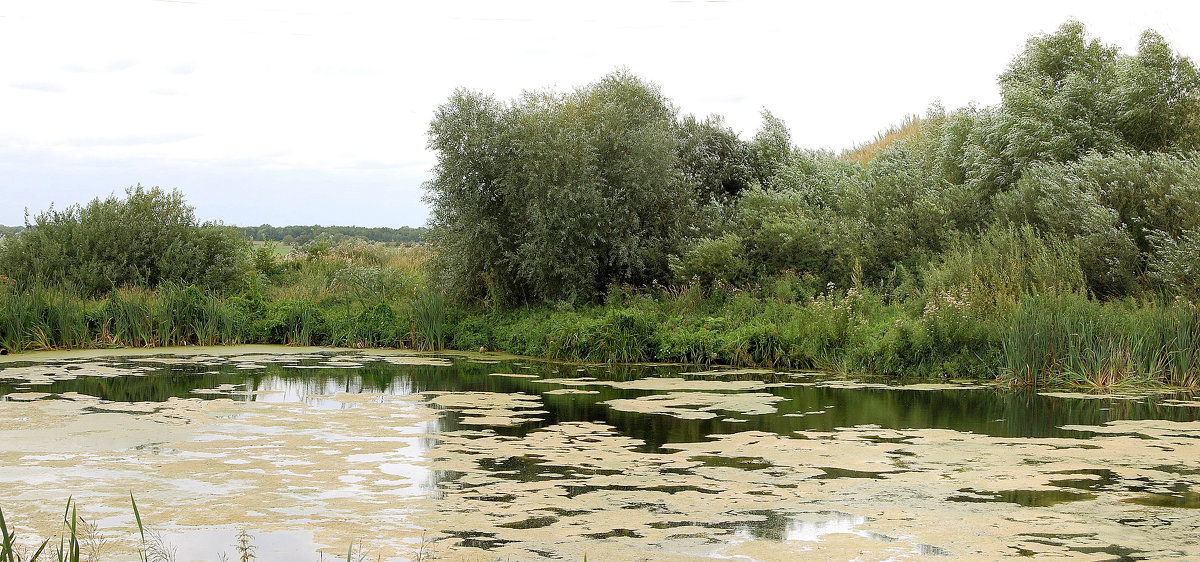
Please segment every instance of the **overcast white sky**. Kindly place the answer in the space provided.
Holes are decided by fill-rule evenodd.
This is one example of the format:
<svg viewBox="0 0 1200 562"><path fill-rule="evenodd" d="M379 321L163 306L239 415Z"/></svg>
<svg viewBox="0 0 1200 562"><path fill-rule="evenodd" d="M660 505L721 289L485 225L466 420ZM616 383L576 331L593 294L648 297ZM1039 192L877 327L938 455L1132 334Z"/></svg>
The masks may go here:
<svg viewBox="0 0 1200 562"><path fill-rule="evenodd" d="M1143 28L1157 29L1184 55L1200 57L1200 2L938 2L639 1L439 2L266 0L11 0L0 8L0 224L21 224L25 207L34 215L54 203L58 208L118 192L135 183L181 189L202 219L241 225L284 224L422 225L429 211L419 198L435 158L425 150L425 133L434 109L459 85L511 99L523 89L571 89L622 66L658 84L684 113L719 113L747 139L755 132L764 106L786 121L799 147L841 149L872 138L878 131L939 99L947 108L998 102L995 78L1032 34L1051 32L1071 16L1083 22L1092 34L1131 53Z"/></svg>

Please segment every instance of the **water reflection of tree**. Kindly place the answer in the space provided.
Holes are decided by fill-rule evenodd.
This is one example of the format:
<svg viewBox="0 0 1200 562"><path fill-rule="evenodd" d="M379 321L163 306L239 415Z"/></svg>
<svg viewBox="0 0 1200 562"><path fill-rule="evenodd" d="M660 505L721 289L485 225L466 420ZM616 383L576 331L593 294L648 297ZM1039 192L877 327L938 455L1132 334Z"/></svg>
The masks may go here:
<svg viewBox="0 0 1200 562"><path fill-rule="evenodd" d="M896 388L847 388L813 385L770 388L770 392L785 399L777 404L778 414L750 415L717 411L712 419L686 420L667 415L621 412L602 403L617 398L635 398L660 392L625 390L602 385L585 386L596 394L542 395L545 391L563 387L547 383L545 379L591 377L606 381L626 381L651 376L677 376L688 369L682 366L590 365L523 360L484 364L458 359L453 366L401 365L359 357L364 366L354 368L321 366L325 358L305 359L295 363L263 363L261 369L240 370L235 363L168 365L141 376L83 377L36 388L51 393L74 391L113 401L162 401L171 397L194 398L193 389L242 384L249 391L284 391L284 396L259 395L242 399L279 401L286 398L304 401L310 397L341 393L412 394L433 391L467 391L540 395L546 412L533 421L514 427L493 428L498 434L517 435L565 421L591 421L609 424L627 436L644 440L651 451L666 443L704 441L710 435L752 430L790 435L797 431L832 431L838 428L872 424L891 429L941 428L1005 437L1079 437L1082 433L1061 429L1068 425L1098 425L1116 419L1197 420L1197 409L1170 406L1162 403L1169 395L1149 396L1135 400L1103 398L1088 399L1047 396L1030 391L997 389L907 390ZM762 380L763 375L740 373L719 380ZM444 430L458 429L456 413L443 416ZM535 374L541 379L492 376L499 372ZM726 415L747 420L741 423L721 421ZM768 375L768 383L795 379Z"/></svg>

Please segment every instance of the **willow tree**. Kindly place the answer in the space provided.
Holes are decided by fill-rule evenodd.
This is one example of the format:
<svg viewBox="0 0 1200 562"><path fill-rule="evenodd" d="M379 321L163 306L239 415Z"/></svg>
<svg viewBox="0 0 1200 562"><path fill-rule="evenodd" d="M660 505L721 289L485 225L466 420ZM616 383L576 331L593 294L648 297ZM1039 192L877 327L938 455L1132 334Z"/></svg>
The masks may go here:
<svg viewBox="0 0 1200 562"><path fill-rule="evenodd" d="M434 179L425 184L426 199L431 205L431 240L440 247L435 265L445 287L459 296L484 299L501 306L538 302L593 301L612 283L646 284L669 275L666 256L677 251L693 214L695 195L677 167L678 142L674 130L675 109L657 87L623 70L567 94L546 91L528 92L508 103L482 93L459 89L438 109L430 127L428 145L438 156Z"/></svg>
<svg viewBox="0 0 1200 562"><path fill-rule="evenodd" d="M753 145L741 139L736 132L725 124L722 116L714 114L701 120L692 115L686 115L677 120L675 135L679 140L677 152L678 164L685 180L695 189L698 201L703 204L711 202L727 204L735 200L757 180L753 163L755 154Z"/></svg>
<svg viewBox="0 0 1200 562"><path fill-rule="evenodd" d="M1004 156L1010 160L1018 175L1037 164L1071 162L1090 152L1105 154L1136 151L1174 151L1198 148L1195 121L1200 112L1200 74L1191 60L1174 52L1162 36L1150 29L1142 34L1137 54L1127 55L1089 35L1081 23L1069 20L1053 34L1034 36L999 78L1002 93L1001 116L993 138L1000 141Z"/></svg>

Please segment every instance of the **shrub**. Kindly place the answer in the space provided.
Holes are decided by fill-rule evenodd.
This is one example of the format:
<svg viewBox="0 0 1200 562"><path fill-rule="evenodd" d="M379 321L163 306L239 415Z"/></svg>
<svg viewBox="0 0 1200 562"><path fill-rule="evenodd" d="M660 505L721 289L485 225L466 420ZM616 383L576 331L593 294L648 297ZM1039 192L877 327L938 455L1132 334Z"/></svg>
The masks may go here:
<svg viewBox="0 0 1200 562"><path fill-rule="evenodd" d="M818 272L824 279L842 282L849 276L845 255L839 255L839 250L855 245L842 242L854 238L857 231L853 224L831 212L813 206L804 193L790 190L770 191L755 189L747 192L738 203L735 215L736 232L743 240L746 258L761 277L788 270ZM866 250L860 246L853 250L860 253Z"/></svg>
<svg viewBox="0 0 1200 562"><path fill-rule="evenodd" d="M723 355L721 334L712 324L717 323L708 318L709 322L704 322L699 325L688 323L682 323L666 327L659 333L659 345L656 355L658 360L691 363L707 364L719 361L727 356Z"/></svg>
<svg viewBox="0 0 1200 562"><path fill-rule="evenodd" d="M996 227L988 231L976 242L964 240L925 271L926 289L932 293L967 294L973 307L982 312L1015 304L1020 297L1046 293L1082 293L1085 289L1085 280L1080 264L1078 247L1058 237L1041 238L1032 227L1026 225L1021 227Z"/></svg>
<svg viewBox="0 0 1200 562"><path fill-rule="evenodd" d="M400 317L390 305L381 302L372 307L362 310L354 319L352 335L348 344L355 347L380 347L387 346L394 347L399 345L402 339L402 327L400 323Z"/></svg>
<svg viewBox="0 0 1200 562"><path fill-rule="evenodd" d="M742 238L735 233L727 233L715 239L704 238L698 241L680 257L671 261L672 269L679 280L685 283L694 279L705 287L712 287L716 284L735 285L744 283L750 271L750 264L746 258Z"/></svg>
<svg viewBox="0 0 1200 562"><path fill-rule="evenodd" d="M1148 30L1142 35L1137 55L1126 55L1090 36L1082 24L1070 20L1053 33L1033 37L1000 77L1003 127L1002 150L1020 173L1036 162L1071 162L1090 152L1163 151L1195 148L1196 135L1192 117L1200 108L1200 75L1191 60L1176 54L1159 34Z"/></svg>
<svg viewBox="0 0 1200 562"><path fill-rule="evenodd" d="M5 237L0 247L0 272L22 284L67 285L77 288L84 296L99 296L115 288L128 285L156 286L167 281L219 290L234 288L243 278L248 268L248 244L235 230L212 223L201 224L195 219L193 208L185 204L181 192L139 187L128 188L125 198L95 199L86 206L74 205L63 211L49 210L38 215L21 233Z"/></svg>
<svg viewBox="0 0 1200 562"><path fill-rule="evenodd" d="M1200 228L1183 231L1178 237L1162 233L1153 234L1150 239L1154 249L1149 264L1149 277L1156 282L1163 293L1185 295L1192 298L1200 298Z"/></svg>
<svg viewBox="0 0 1200 562"><path fill-rule="evenodd" d="M602 358L607 361L626 362L648 361L654 359L658 346L659 321L653 313L641 308L623 308L608 311L596 325L596 349L587 354L593 358Z"/></svg>
<svg viewBox="0 0 1200 562"><path fill-rule="evenodd" d="M325 311L319 308L309 301L284 301L273 304L269 312L268 334L271 342L289 345L299 345L303 346L316 345L326 342L328 337L328 324Z"/></svg>
<svg viewBox="0 0 1200 562"><path fill-rule="evenodd" d="M1029 224L1044 236L1074 239L1079 251L1080 266L1089 289L1097 296L1112 297L1130 295L1138 290L1137 279L1141 270L1138 252L1127 222L1123 222L1118 212L1105 204L1104 195L1096 182L1087 180L1087 168L1098 159L1086 157L1083 162L1065 165L1038 165L1024 174L1011 191L997 196L995 200L996 212L999 218L1013 225Z"/></svg>
<svg viewBox="0 0 1200 562"><path fill-rule="evenodd" d="M725 125L722 118L715 115L700 121L690 114L679 119L675 126L675 135L679 140L677 151L679 167L685 181L695 189L699 201L726 203L735 200L737 196L754 182L754 174L751 166L752 150L750 144L740 139L734 131Z"/></svg>
<svg viewBox="0 0 1200 562"><path fill-rule="evenodd" d="M457 319L450 330L451 335L450 339L455 349L472 351L478 349L494 349L498 347L493 323L497 320L488 315L476 314Z"/></svg>

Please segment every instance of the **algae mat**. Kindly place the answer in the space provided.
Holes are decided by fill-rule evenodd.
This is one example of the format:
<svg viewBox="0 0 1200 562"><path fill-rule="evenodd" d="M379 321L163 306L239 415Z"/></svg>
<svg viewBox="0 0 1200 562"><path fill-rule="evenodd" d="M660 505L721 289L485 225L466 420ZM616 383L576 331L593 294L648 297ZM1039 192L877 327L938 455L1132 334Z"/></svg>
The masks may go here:
<svg viewBox="0 0 1200 562"><path fill-rule="evenodd" d="M524 360L262 349L225 356L213 351L156 357L64 357L0 365L0 497L6 519L27 542L61 532L62 506L72 496L84 518L99 528L99 559L129 560L138 542L128 493L136 495L142 518L182 560L232 558L234 537L243 528L253 536L260 559L334 559L352 544L371 559L523 560L527 559L664 560L706 557L764 561L809 558L876 560L941 556L974 559L1040 555L1103 559L1200 556L1200 426L1191 400L1178 396L1086 397L1010 395L976 387L896 387L732 371L688 374L687 369L580 367ZM1022 414L1051 428L1015 421ZM948 418L956 406L972 419Z"/></svg>

